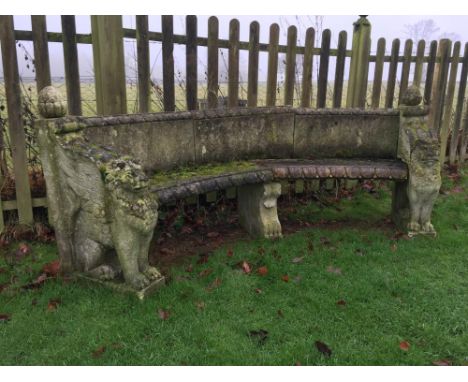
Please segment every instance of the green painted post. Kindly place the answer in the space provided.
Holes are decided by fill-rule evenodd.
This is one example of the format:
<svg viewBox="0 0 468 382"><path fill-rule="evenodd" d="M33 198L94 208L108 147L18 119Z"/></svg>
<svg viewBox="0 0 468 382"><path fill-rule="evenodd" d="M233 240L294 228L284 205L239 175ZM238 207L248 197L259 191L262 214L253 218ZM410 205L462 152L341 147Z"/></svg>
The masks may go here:
<svg viewBox="0 0 468 382"><path fill-rule="evenodd" d="M369 63L369 59L371 40L370 41L371 29L371 23L367 20L366 16L360 16L359 20L353 24L354 26L352 48L352 53L350 67L349 80L346 107L357 107L364 108L366 101Z"/></svg>
<svg viewBox="0 0 468 382"><path fill-rule="evenodd" d="M122 16L96 16L91 16L92 38L95 79L96 92L97 112L99 115L122 114L127 113L125 67L123 45Z"/></svg>

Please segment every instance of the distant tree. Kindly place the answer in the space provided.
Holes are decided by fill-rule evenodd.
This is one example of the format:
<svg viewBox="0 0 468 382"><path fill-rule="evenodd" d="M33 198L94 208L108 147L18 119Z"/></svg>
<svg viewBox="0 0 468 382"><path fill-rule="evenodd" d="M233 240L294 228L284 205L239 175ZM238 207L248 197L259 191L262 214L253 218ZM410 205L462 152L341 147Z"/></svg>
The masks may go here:
<svg viewBox="0 0 468 382"><path fill-rule="evenodd" d="M430 41L436 33L440 31L440 29L432 19L424 19L412 24L404 24L404 33L411 39L416 42L422 39L428 41Z"/></svg>

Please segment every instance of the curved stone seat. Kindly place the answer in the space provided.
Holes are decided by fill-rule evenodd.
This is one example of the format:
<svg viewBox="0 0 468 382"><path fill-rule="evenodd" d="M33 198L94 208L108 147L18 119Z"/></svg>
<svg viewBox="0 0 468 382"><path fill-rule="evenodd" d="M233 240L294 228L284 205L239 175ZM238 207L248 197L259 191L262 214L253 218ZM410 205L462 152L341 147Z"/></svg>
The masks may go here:
<svg viewBox="0 0 468 382"><path fill-rule="evenodd" d="M160 204L165 204L192 196L215 191L220 191L228 188L270 182L277 180L320 179L328 178L349 179L383 179L403 181L407 179L408 173L406 164L398 160L344 159L331 158L327 159L303 160L290 159L286 160L251 160L252 168L248 170L213 174L213 175L195 176L181 180L169 180L155 184L150 187L151 192L156 193ZM191 170L196 174L197 168Z"/></svg>

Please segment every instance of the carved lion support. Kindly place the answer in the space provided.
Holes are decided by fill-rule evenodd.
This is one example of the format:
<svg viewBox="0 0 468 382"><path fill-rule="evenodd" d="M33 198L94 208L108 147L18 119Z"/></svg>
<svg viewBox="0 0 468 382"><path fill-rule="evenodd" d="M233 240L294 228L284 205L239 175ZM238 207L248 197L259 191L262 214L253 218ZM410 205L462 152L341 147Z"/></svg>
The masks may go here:
<svg viewBox="0 0 468 382"><path fill-rule="evenodd" d="M113 288L123 290L134 290L140 298L164 282L164 278L156 268L149 266L148 253L158 215L158 204L155 194L150 191L148 179L138 162L127 156L121 156L112 148L100 146L86 140L78 125L64 134L56 130L55 124L44 120L39 123L38 138L47 186L50 217L55 228L62 266L67 273L76 272L105 283ZM62 117L64 110L59 95L53 87L47 87L41 91L39 98L39 108L44 118Z"/></svg>
<svg viewBox="0 0 468 382"><path fill-rule="evenodd" d="M240 223L247 232L253 236L268 238L275 238L282 237L281 228L277 212L277 199L281 193L281 184L276 182L266 183L247 185L238 188L238 208Z"/></svg>
<svg viewBox="0 0 468 382"><path fill-rule="evenodd" d="M409 237L420 234L435 236L436 232L431 222L431 217L433 206L438 195L441 184L439 152L440 152L440 140L437 132L431 130L428 124L428 108L420 105L422 97L418 88L413 86L408 88L402 99L402 105L400 109L400 127L398 149L398 157L408 165L408 181L395 186L393 198L393 215L398 224L398 218L407 216L406 219L400 219L400 223L405 220ZM406 197L403 192L403 187L406 187Z"/></svg>

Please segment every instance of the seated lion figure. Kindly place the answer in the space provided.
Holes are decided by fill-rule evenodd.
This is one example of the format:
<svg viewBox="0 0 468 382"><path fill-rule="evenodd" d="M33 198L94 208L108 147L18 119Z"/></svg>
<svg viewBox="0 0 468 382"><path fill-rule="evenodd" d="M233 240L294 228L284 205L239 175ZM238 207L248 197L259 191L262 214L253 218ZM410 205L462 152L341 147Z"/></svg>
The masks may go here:
<svg viewBox="0 0 468 382"><path fill-rule="evenodd" d="M122 273L126 283L135 289L139 290L149 285L151 281L161 278L159 271L148 264L148 252L158 214L157 210L158 206L155 195L149 191L147 178L138 163L127 157L119 158L102 148L83 151L80 136L78 139L68 143L61 156L62 185L70 189L72 197L68 197L69 210L67 214L74 233L72 245L76 268L92 277L104 280L113 279ZM76 173L86 174L86 178L76 181Z"/></svg>

